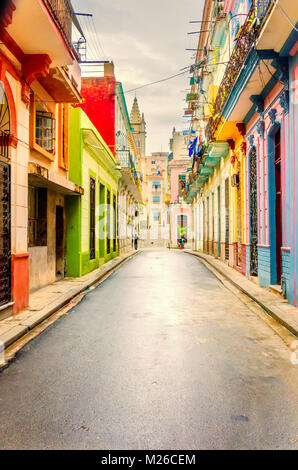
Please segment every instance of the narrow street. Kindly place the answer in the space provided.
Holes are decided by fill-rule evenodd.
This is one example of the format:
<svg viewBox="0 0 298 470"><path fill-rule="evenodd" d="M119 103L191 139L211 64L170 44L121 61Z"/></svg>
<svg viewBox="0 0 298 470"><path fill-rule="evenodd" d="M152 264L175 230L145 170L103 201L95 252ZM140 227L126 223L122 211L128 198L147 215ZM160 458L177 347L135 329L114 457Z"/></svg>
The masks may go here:
<svg viewBox="0 0 298 470"><path fill-rule="evenodd" d="M297 367L290 362L290 351L276 334L227 289L220 282L198 259L177 251L148 251L142 252L122 267L101 285L92 291L74 308L26 346L11 365L0 374L0 449L261 449L293 449L298 447L298 380Z"/></svg>

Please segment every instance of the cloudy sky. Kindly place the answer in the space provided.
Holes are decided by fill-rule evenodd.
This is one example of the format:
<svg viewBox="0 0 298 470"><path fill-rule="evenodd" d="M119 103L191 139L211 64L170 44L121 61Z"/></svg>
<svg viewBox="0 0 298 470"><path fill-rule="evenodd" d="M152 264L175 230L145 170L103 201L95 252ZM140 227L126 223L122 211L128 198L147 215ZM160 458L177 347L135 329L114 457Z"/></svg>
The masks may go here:
<svg viewBox="0 0 298 470"><path fill-rule="evenodd" d="M84 18L80 19L88 41L88 60L108 58L114 60L116 77L123 85L124 91L128 91L144 84L168 77L177 73L183 68L191 64L192 53L185 50L187 48L196 48L198 35L188 35L187 32L199 30L199 25L188 24L190 20L201 20L203 0L83 0L72 0L75 11L83 13L92 13L97 37L93 31L90 20ZM188 128L187 118L183 118L183 112L186 105L185 100L186 90L189 86L189 75L185 74L180 77L155 85L147 87L136 92L141 111L144 112L147 125L147 154L154 151L168 151L168 145L172 130L174 126L178 129ZM135 92L125 94L129 111L130 111Z"/></svg>

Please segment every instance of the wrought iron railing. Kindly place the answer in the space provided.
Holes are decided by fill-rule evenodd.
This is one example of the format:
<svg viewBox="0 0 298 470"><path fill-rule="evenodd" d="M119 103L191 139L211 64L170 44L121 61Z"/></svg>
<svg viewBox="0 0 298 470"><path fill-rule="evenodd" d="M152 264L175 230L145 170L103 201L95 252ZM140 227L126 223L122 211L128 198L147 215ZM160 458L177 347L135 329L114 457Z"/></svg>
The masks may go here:
<svg viewBox="0 0 298 470"><path fill-rule="evenodd" d="M221 113L242 68L244 63L258 36L258 34L269 8L273 2L273 0L253 0L251 7L246 20L241 29L235 45L230 57L228 64L213 106L213 112L206 127L205 133L207 142L211 140L221 120Z"/></svg>
<svg viewBox="0 0 298 470"><path fill-rule="evenodd" d="M72 48L72 9L70 0L43 0L47 6L60 29L62 34L67 42L70 48Z"/></svg>
<svg viewBox="0 0 298 470"><path fill-rule="evenodd" d="M133 159L129 151L130 150L118 150L116 151L117 155L117 158L122 168L130 168L132 175L139 190L140 192L141 190L141 185L138 173L135 166Z"/></svg>
<svg viewBox="0 0 298 470"><path fill-rule="evenodd" d="M7 159L9 158L9 141L10 135L0 130L0 156L1 156Z"/></svg>

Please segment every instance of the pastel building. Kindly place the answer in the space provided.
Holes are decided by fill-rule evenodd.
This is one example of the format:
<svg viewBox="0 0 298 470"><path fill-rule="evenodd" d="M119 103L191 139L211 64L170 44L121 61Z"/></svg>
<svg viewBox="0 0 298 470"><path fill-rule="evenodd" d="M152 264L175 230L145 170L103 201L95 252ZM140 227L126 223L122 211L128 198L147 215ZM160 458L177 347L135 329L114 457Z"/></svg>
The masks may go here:
<svg viewBox="0 0 298 470"><path fill-rule="evenodd" d="M0 191L0 316L6 316L19 311L28 306L30 291L48 284L65 275L65 195L76 198L82 194L82 189L70 181L68 172L69 156L68 125L69 103L80 103L80 71L77 55L73 47L71 37L73 18L73 10L69 1L56 2L51 0L24 0L20 2L8 0L2 10L0 21Z"/></svg>
<svg viewBox="0 0 298 470"><path fill-rule="evenodd" d="M169 212L167 195L168 161L168 152L152 152L150 156L146 156L143 161L144 175L144 182L143 186L144 190L144 201L146 205L147 217L147 241L152 244L160 246L166 246L169 239Z"/></svg>
<svg viewBox="0 0 298 470"><path fill-rule="evenodd" d="M191 202L195 219L195 248L217 256L247 276L255 279L259 284L285 296L291 303L297 305L297 195L296 191L297 171L296 157L297 143L297 32L294 26L298 21L297 5L289 0L282 0L278 2L253 0L216 2L205 1L203 21L215 21L211 34L207 35L202 26L197 53L197 67L191 85L193 100L189 105L192 116L192 127L204 141L205 149L202 155L195 155L186 200ZM204 61L215 66L204 67ZM206 107L206 100L213 105Z"/></svg>
<svg viewBox="0 0 298 470"><path fill-rule="evenodd" d="M140 169L140 148L133 132L121 83L115 79L114 66L112 62L104 63L104 71L103 76L97 77L84 77L82 80L82 88L81 92L85 102L81 106L97 129L112 153L115 157L121 173L118 190L119 194L118 202L119 220L119 229L118 233L120 254L132 250L133 240L136 231L139 229L139 207L142 201L142 191L139 171Z"/></svg>
<svg viewBox="0 0 298 470"><path fill-rule="evenodd" d="M184 200L184 196L186 187L187 175L187 171L190 163L190 159L188 155L187 140L187 136L184 136L182 132L178 131L174 127L170 143L170 147L171 153L169 157L168 169L169 183L169 190L170 204L169 208L170 214L170 244L176 246L181 236L184 236L188 244L190 244L192 240L192 218L191 207Z"/></svg>
<svg viewBox="0 0 298 470"><path fill-rule="evenodd" d="M117 207L118 203L118 182L121 176L117 168L117 160L95 127L82 109L78 108L70 110L70 136L69 179L76 185L83 188L84 194L77 198L67 197L66 204L67 243L66 274L71 277L79 277L93 270L118 255L119 250L117 233L118 219Z"/></svg>

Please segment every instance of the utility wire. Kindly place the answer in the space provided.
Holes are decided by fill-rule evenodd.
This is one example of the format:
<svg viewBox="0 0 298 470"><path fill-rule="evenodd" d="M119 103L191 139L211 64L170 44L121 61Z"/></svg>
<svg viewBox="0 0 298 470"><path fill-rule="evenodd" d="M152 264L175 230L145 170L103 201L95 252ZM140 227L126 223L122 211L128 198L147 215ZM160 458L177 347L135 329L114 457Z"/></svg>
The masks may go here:
<svg viewBox="0 0 298 470"><path fill-rule="evenodd" d="M101 55L100 49L97 40L97 38L95 29L93 28L93 24L91 18L89 17L87 17L88 27L88 31L90 35L94 36L93 38L93 42L96 53L96 54L99 58Z"/></svg>
<svg viewBox="0 0 298 470"><path fill-rule="evenodd" d="M102 46L100 39L96 30L96 27L95 22L93 16L91 17L91 21L96 38L96 42L98 43L99 47L101 50L104 57L105 58L107 57Z"/></svg>
<svg viewBox="0 0 298 470"><path fill-rule="evenodd" d="M163 79L145 84L145 85L140 86L136 88L125 91L125 93L129 93L143 88L146 87L156 84L164 82L172 79L179 76L183 75L190 72L188 71L190 70L185 70L187 71L181 72L179 73Z"/></svg>
<svg viewBox="0 0 298 470"><path fill-rule="evenodd" d="M282 6L280 6L277 2L276 4L276 0L273 0L274 4L279 8L280 8L280 9L290 24L294 29L297 33L298 32L298 28L293 24L290 18Z"/></svg>
<svg viewBox="0 0 298 470"><path fill-rule="evenodd" d="M265 66L267 70L272 77L273 78L274 78L276 82L279 82L280 80L276 78L274 74L273 75L265 61L262 59L261 60L262 62Z"/></svg>

